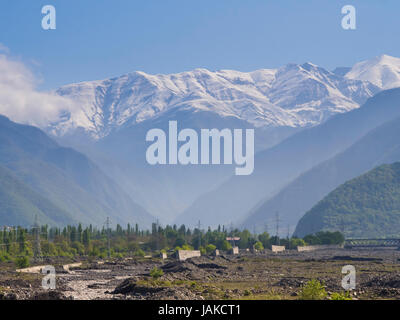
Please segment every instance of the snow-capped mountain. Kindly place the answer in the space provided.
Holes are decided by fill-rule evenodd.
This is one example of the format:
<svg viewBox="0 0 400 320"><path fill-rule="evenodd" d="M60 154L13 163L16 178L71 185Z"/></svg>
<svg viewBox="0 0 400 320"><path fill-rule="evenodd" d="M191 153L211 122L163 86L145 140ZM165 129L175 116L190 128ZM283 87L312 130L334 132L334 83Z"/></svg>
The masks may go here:
<svg viewBox="0 0 400 320"><path fill-rule="evenodd" d="M255 128L255 148L257 152L276 146L285 139L307 127L315 127L336 114L345 113L357 108L385 86L390 85L383 72L374 72L369 79L362 79L369 69L377 65L371 62L355 66L349 73L349 68L340 68L332 72L311 63L287 65L278 69L262 69L248 73L230 70L224 70L213 72L203 69L167 75L151 75L141 72L134 72L115 78L67 85L56 90L55 94L75 101L73 111L64 112L60 120L50 124L46 129L62 143L74 146L91 157L109 175L119 183L135 202L144 207L147 211L165 221L172 221L185 211L192 211L191 205L211 190L220 188L233 174L233 169L225 166L203 166L197 167L175 166L149 166L145 160L146 145L145 137L148 130L155 127L167 130L169 120L178 120L180 128L192 128L196 130L203 128ZM246 208L239 209L240 205L247 203L249 209L256 204L252 202L256 194L263 198L268 186L273 192L282 183L288 183L294 169L299 167L295 159L305 152L306 165L317 164L317 159L324 159L325 154L320 154L308 145L304 150L291 146L289 155L278 156L275 162L258 161L255 174L249 179L249 185L238 183L237 188L228 194L226 198L222 197L221 212L227 209L225 200L235 193L241 201L229 210L245 213ZM286 157L295 163L279 171L279 167ZM346 143L346 139L334 133L340 144ZM248 201L242 199L243 189L247 189ZM390 70L395 70L396 58L385 60L394 62ZM210 200L215 209L200 212L213 212L219 205ZM332 145L332 138L320 142L324 147L328 140ZM275 178L271 180L268 169L272 171ZM265 168L266 178L261 173ZM329 150L336 151L330 144ZM252 178L258 179L253 185Z"/></svg>
<svg viewBox="0 0 400 320"><path fill-rule="evenodd" d="M248 73L230 70L223 70L214 72L204 69L198 69L188 72L166 75L150 75L143 72L135 72L111 79L78 83L61 87L55 92L59 95L73 99L79 107L76 111L65 114L61 120L48 126L47 131L59 137L82 133L95 140L101 139L118 129L136 124L162 115L172 109L213 112L223 117L234 117L247 122L256 127L304 127L317 125L335 114L349 111L356 108L380 89L367 81L350 79L333 73L310 63L306 63L302 65L290 64L279 69L263 69Z"/></svg>
<svg viewBox="0 0 400 320"><path fill-rule="evenodd" d="M400 58L393 57L386 55L382 55L374 58L370 60L363 61L355 65L346 75L347 78L367 81L372 83L380 88L384 90L391 89L396 87L400 87Z"/></svg>

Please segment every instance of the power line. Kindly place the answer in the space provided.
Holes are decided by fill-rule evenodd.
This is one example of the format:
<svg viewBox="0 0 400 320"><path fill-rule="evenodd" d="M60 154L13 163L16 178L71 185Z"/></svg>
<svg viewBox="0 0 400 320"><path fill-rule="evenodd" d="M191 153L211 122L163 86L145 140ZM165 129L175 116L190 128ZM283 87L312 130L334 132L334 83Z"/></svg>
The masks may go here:
<svg viewBox="0 0 400 320"><path fill-rule="evenodd" d="M34 226L35 233L34 252L34 257L35 261L39 261L42 259L40 241L40 230L41 232L38 222L37 215L35 215L35 219Z"/></svg>
<svg viewBox="0 0 400 320"><path fill-rule="evenodd" d="M201 223L199 219L198 223L199 237L199 249L201 246Z"/></svg>
<svg viewBox="0 0 400 320"><path fill-rule="evenodd" d="M106 221L107 235L107 239L108 253L108 257L109 259L111 255L110 250L111 250L110 245L110 220L108 216Z"/></svg>
<svg viewBox="0 0 400 320"><path fill-rule="evenodd" d="M279 215L279 211L277 211L276 214L276 220L275 218L276 224L276 237L277 245L280 245L279 230L279 224L280 220Z"/></svg>

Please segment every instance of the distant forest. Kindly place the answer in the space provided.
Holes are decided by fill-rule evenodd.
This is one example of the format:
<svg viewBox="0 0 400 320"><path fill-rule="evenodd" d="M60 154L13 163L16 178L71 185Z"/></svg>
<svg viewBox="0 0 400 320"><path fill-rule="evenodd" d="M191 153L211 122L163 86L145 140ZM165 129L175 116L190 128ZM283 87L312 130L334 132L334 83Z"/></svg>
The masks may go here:
<svg viewBox="0 0 400 320"><path fill-rule="evenodd" d="M290 249L309 244L339 244L344 242L344 236L338 232L320 232L314 235L309 235L303 238L280 238L276 236L271 236L266 232L259 234L253 234L246 230L237 230L227 231L224 227L206 231L197 229L191 230L183 225L178 228L176 225L163 227L154 223L151 230L140 230L138 223L132 227L129 223L125 229L118 224L115 229L104 227L100 229L91 226L83 228L81 224L77 226L67 226L63 228L50 228L46 225L29 229L18 227L5 227L0 232L0 262L13 261L20 267L27 267L33 258L46 257L63 257L74 258L81 257L104 258L121 258L131 256L140 257L179 250L200 250L202 254L211 254L217 249L228 252L232 247L232 243L226 240L227 237L241 237L235 244L241 249L251 249L262 250L278 244Z"/></svg>

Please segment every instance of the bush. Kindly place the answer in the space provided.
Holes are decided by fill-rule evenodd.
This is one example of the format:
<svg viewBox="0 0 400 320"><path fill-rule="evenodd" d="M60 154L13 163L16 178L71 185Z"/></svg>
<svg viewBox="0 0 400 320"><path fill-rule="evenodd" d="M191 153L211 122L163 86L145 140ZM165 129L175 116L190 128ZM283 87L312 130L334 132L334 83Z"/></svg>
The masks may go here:
<svg viewBox="0 0 400 320"><path fill-rule="evenodd" d="M264 250L264 246L263 246L262 242L259 241L255 243L254 248L257 250Z"/></svg>
<svg viewBox="0 0 400 320"><path fill-rule="evenodd" d="M314 279L309 281L303 287L300 292L299 297L300 300L322 300L326 298L327 294L323 285L318 280Z"/></svg>
<svg viewBox="0 0 400 320"><path fill-rule="evenodd" d="M291 238L290 241L290 246L291 248L295 248L299 246L305 246L306 244L306 243L303 239L295 238Z"/></svg>
<svg viewBox="0 0 400 320"><path fill-rule="evenodd" d="M308 245L318 245L322 244L321 240L316 236L312 234L308 234L310 235L307 235L303 238L307 246Z"/></svg>
<svg viewBox="0 0 400 320"><path fill-rule="evenodd" d="M215 252L216 248L216 246L212 244L208 244L205 249L207 254L213 254L211 253Z"/></svg>
<svg viewBox="0 0 400 320"><path fill-rule="evenodd" d="M27 256L24 256L16 258L15 263L18 269L26 268L29 267L29 260Z"/></svg>
<svg viewBox="0 0 400 320"><path fill-rule="evenodd" d="M164 275L164 272L160 269L156 267L155 267L150 271L150 275L153 279L157 279Z"/></svg>
<svg viewBox="0 0 400 320"><path fill-rule="evenodd" d="M177 238L174 245L176 247L181 247L185 245L186 245L186 240L182 238Z"/></svg>
<svg viewBox="0 0 400 320"><path fill-rule="evenodd" d="M94 257L99 257L100 255L100 250L96 247L93 246L92 250L90 250L89 255L89 256Z"/></svg>
<svg viewBox="0 0 400 320"><path fill-rule="evenodd" d="M351 296L350 298L350 293L348 292L344 293L332 293L331 298L331 300L352 300Z"/></svg>
<svg viewBox="0 0 400 320"><path fill-rule="evenodd" d="M182 250L193 250L195 249L191 246L186 244L182 246Z"/></svg>
<svg viewBox="0 0 400 320"><path fill-rule="evenodd" d="M115 258L120 259L124 258L124 254L119 252L117 253L113 253L112 257Z"/></svg>
<svg viewBox="0 0 400 320"><path fill-rule="evenodd" d="M267 232L265 232L263 233L258 236L258 240L263 244L264 248L269 246L270 236Z"/></svg>
<svg viewBox="0 0 400 320"><path fill-rule="evenodd" d="M222 243L221 248L221 250L228 251L228 250L232 249L232 245L226 240L225 239Z"/></svg>
<svg viewBox="0 0 400 320"><path fill-rule="evenodd" d="M0 262L4 262L12 260L11 259L10 255L6 253L1 253L0 251Z"/></svg>
<svg viewBox="0 0 400 320"><path fill-rule="evenodd" d="M135 251L134 255L138 257L143 257L145 256L145 252L141 249L140 249L136 251Z"/></svg>

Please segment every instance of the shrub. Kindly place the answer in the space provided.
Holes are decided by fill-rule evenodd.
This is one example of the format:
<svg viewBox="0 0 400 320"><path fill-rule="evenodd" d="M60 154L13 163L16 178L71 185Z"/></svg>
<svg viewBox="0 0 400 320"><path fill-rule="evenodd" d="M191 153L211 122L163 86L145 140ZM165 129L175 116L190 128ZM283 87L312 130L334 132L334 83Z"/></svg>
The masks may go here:
<svg viewBox="0 0 400 320"><path fill-rule="evenodd" d="M205 249L207 254L211 254L216 250L216 246L212 244L208 244Z"/></svg>
<svg viewBox="0 0 400 320"><path fill-rule="evenodd" d="M0 259L2 262L11 261L12 259L10 255L8 253L4 252L5 253L0 254Z"/></svg>
<svg viewBox="0 0 400 320"><path fill-rule="evenodd" d="M124 257L123 253L119 253L121 252L117 253L115 253L114 252L113 257L119 259L125 258Z"/></svg>
<svg viewBox="0 0 400 320"><path fill-rule="evenodd" d="M182 238L181 239L180 237L176 239L174 246L177 247L181 247L185 245L186 244L186 240Z"/></svg>
<svg viewBox="0 0 400 320"><path fill-rule="evenodd" d="M303 239L295 238L291 238L290 241L290 246L291 248L295 248L299 246L305 246L306 244L306 243Z"/></svg>
<svg viewBox="0 0 400 320"><path fill-rule="evenodd" d="M182 250L193 250L195 249L191 246L186 244L182 246Z"/></svg>
<svg viewBox="0 0 400 320"><path fill-rule="evenodd" d="M323 285L318 280L314 279L309 281L302 287L302 288L299 295L299 299L302 300L322 300L326 298L327 294Z"/></svg>
<svg viewBox="0 0 400 320"><path fill-rule="evenodd" d="M17 267L18 268L20 269L29 267L29 260L27 256L23 256L19 257L15 259L15 263Z"/></svg>
<svg viewBox="0 0 400 320"><path fill-rule="evenodd" d="M164 273L162 270L156 267L155 267L150 271L150 275L153 279L157 279L161 277Z"/></svg>
<svg viewBox="0 0 400 320"><path fill-rule="evenodd" d="M258 250L264 250L264 247L262 243L263 242L257 241L254 246L255 249Z"/></svg>
<svg viewBox="0 0 400 320"><path fill-rule="evenodd" d="M221 248L221 250L228 251L228 250L232 249L232 245L226 240L225 239L222 243Z"/></svg>
<svg viewBox="0 0 400 320"><path fill-rule="evenodd" d="M263 244L264 248L269 246L270 235L266 232L263 233L258 236L258 240Z"/></svg>
<svg viewBox="0 0 400 320"><path fill-rule="evenodd" d="M331 298L331 300L352 300L352 298L350 296L350 292L346 291L348 292L342 293L332 293Z"/></svg>
<svg viewBox="0 0 400 320"><path fill-rule="evenodd" d="M138 257L143 257L145 256L145 252L141 249L140 249L136 251L135 251L134 255Z"/></svg>
<svg viewBox="0 0 400 320"><path fill-rule="evenodd" d="M99 257L100 255L100 250L96 247L93 246L92 250L89 252L89 256L94 257Z"/></svg>

